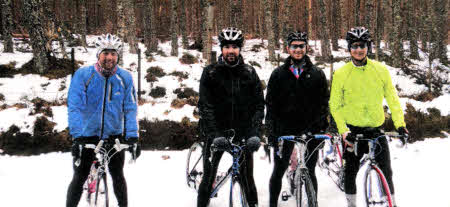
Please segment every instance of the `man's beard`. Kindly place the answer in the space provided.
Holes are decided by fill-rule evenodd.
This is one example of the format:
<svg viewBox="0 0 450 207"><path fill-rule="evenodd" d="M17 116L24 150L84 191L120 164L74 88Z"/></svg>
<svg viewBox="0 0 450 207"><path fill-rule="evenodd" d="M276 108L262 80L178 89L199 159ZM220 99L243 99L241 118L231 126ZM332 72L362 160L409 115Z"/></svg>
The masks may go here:
<svg viewBox="0 0 450 207"><path fill-rule="evenodd" d="M224 59L225 59L225 60L228 64L233 65L237 63L238 59L238 58L234 53L230 53L226 55Z"/></svg>
<svg viewBox="0 0 450 207"><path fill-rule="evenodd" d="M103 60L105 61L101 62L101 67L105 70L112 71L116 64L113 60L107 61L109 60Z"/></svg>

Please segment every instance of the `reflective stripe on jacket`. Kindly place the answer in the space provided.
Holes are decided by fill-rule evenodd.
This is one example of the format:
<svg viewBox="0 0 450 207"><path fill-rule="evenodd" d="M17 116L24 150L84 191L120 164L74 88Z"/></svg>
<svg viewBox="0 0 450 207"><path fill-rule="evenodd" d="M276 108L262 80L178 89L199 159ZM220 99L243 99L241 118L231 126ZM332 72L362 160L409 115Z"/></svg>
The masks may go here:
<svg viewBox="0 0 450 207"><path fill-rule="evenodd" d="M379 62L368 59L366 65L361 67L356 67L351 61L334 72L331 93L329 104L331 113L336 123L340 134L348 131L347 124L360 127L377 127L383 124L385 119L383 105L384 98L386 99L396 128L400 127L405 125L403 112L399 100L396 89L393 85L389 72L385 66Z"/></svg>
<svg viewBox="0 0 450 207"><path fill-rule="evenodd" d="M103 126L103 139L113 135L123 135L127 138L132 137L138 137L137 112L136 93L131 74L119 67L113 76L106 78L101 75L96 71L94 66L89 66L78 69L71 80L68 96L68 120L70 133L74 138L96 136L100 137Z"/></svg>

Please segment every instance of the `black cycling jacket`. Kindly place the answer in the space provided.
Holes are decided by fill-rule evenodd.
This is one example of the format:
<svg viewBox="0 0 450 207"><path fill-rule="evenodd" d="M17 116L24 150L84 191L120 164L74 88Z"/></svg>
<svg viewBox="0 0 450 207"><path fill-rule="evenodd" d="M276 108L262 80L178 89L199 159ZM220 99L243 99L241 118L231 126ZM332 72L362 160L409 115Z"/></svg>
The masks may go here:
<svg viewBox="0 0 450 207"><path fill-rule="evenodd" d="M275 137L287 134L299 134L306 131L314 133L324 130L328 127L327 117L329 112L328 104L329 98L329 90L326 76L322 70L313 65L309 57L305 55L303 71L300 75L298 79L292 73L289 68L292 64L291 57L287 58L284 64L274 70L271 75L268 85L266 97L266 102L267 112L265 122L269 133L269 137Z"/></svg>
<svg viewBox="0 0 450 207"><path fill-rule="evenodd" d="M264 99L262 87L260 80L254 68L244 63L242 56L239 56L239 63L234 66L227 65L220 55L218 63L212 64L204 68L200 83L198 108L201 117L199 122L201 135L212 137L219 135L222 130L232 129L236 129L236 136L240 137L259 136L261 126L264 115Z"/></svg>

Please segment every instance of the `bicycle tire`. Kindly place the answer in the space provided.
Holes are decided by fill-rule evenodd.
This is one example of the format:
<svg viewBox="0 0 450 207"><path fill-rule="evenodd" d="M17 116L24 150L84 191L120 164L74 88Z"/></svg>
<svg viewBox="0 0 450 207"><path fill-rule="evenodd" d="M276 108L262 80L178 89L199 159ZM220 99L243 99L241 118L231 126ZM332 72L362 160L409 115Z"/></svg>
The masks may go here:
<svg viewBox="0 0 450 207"><path fill-rule="evenodd" d="M369 207L374 206L393 207L392 198L388 184L384 175L380 169L375 165L370 165L366 171L364 176L365 198L366 206Z"/></svg>
<svg viewBox="0 0 450 207"><path fill-rule="evenodd" d="M233 182L233 186L230 191L230 197L229 206L232 207L249 207L249 205L245 194L245 190L243 186L240 181L234 180L230 181Z"/></svg>
<svg viewBox="0 0 450 207"><path fill-rule="evenodd" d="M186 166L186 180L188 187L195 189L197 191L202 180L203 174L203 144L199 142L195 142L189 149Z"/></svg>
<svg viewBox="0 0 450 207"><path fill-rule="evenodd" d="M324 154L326 154L325 149L326 151L325 146L319 151L319 159L318 164L321 170L325 171L326 173L337 186L341 191L344 191L344 187L343 176L344 172L343 163L340 146L337 144L333 144L332 148L333 146L332 152L327 155ZM328 159L328 157L330 157L333 159Z"/></svg>
<svg viewBox="0 0 450 207"><path fill-rule="evenodd" d="M308 169L298 169L296 173L295 183L295 188L296 206L299 207L317 207L316 193L313 186L312 181L307 170Z"/></svg>
<svg viewBox="0 0 450 207"><path fill-rule="evenodd" d="M107 178L105 174L103 172L102 174L97 176L98 180L96 187L95 196L95 207L109 207L109 198L108 193Z"/></svg>

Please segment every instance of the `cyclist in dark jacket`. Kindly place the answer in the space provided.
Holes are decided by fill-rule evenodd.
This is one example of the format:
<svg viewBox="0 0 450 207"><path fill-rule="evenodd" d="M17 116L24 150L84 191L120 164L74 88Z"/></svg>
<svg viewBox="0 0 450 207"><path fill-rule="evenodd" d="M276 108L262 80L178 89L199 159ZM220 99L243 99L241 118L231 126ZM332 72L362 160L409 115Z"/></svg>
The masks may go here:
<svg viewBox="0 0 450 207"><path fill-rule="evenodd" d="M68 118L70 134L73 138L73 142L72 153L74 157L73 162L74 173L73 178L69 186L67 194L66 207L73 207L77 206L82 193L82 188L87 178L90 171L90 167L95 157L94 149L83 149L82 145L88 143L97 144L100 139L112 139L119 138L124 142L131 144L137 143L138 139L137 110L136 94L131 74L125 70L116 66L119 58L118 53L122 46L121 40L110 34L99 37L96 43L98 62L94 65L78 69L71 80L68 97ZM125 155L124 150L111 158L108 168L113 182L114 191L118 201L119 207L125 207L128 205L127 198L127 187L123 171ZM137 157L140 153L139 146L136 152ZM81 162L77 166L75 163L79 158Z"/></svg>
<svg viewBox="0 0 450 207"><path fill-rule="evenodd" d="M217 168L224 151L214 152L210 161L211 152L210 147L214 138L224 136L222 132L229 129L235 129L235 140L240 140L255 136L259 137L260 128L264 114L264 100L262 87L258 76L254 68L244 63L243 59L240 53L243 43L243 36L241 31L234 28L226 28L219 34L219 38L222 54L218 59L218 63L211 64L204 69L200 82L200 94L198 106L201 117L199 123L201 136L205 137L204 158L204 173L202 181L199 187L197 205L199 207L205 207L208 205L213 183L217 172ZM243 184L246 191L247 199L250 206L257 206L258 201L256 188L253 176L253 161L252 152L246 151L241 159L246 161L240 165L240 172L244 180Z"/></svg>
<svg viewBox="0 0 450 207"><path fill-rule="evenodd" d="M282 178L289 164L289 160L294 146L293 142L284 142L282 150L282 159L275 153L278 151L277 138L284 135L301 135L308 132L315 133L325 130L328 126L327 115L328 117L328 109L329 91L326 77L323 71L314 66L309 58L306 54L307 50L307 34L303 32L294 32L289 34L287 40L288 44L287 49L290 55L286 60L284 64L273 71L269 80L266 101L267 112L265 121L269 134L269 143L275 147L274 160L274 169L270 181L269 191L270 193L270 206L273 207L277 206L278 198L281 190ZM306 164L309 170L314 187L317 193L317 180L315 174L315 167L318 157L317 148L320 143L320 140L310 140L307 146L307 152L313 152Z"/></svg>

